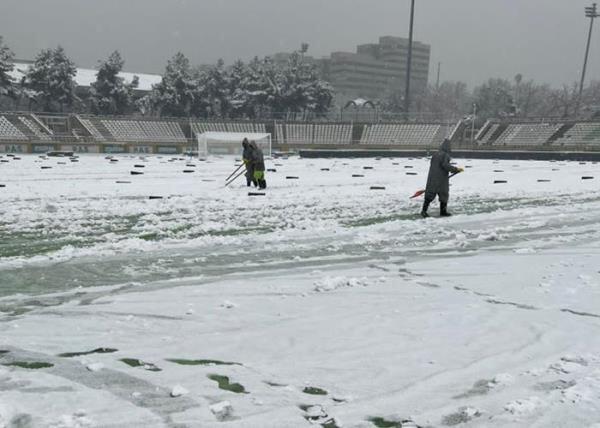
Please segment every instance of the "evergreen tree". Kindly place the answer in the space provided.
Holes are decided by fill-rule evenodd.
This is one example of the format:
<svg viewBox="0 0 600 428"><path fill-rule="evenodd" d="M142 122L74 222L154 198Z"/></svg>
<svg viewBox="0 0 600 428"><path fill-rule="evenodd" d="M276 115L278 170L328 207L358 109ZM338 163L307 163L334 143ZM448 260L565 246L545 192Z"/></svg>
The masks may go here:
<svg viewBox="0 0 600 428"><path fill-rule="evenodd" d="M4 44L2 36L0 36L0 96L7 96L14 99L17 98L17 91L14 80L10 74L14 68L14 53L10 50L8 46Z"/></svg>
<svg viewBox="0 0 600 428"><path fill-rule="evenodd" d="M248 81L249 71L246 65L240 60L239 60L234 63L229 71L227 80L228 84L227 92L229 97L230 113L234 118L245 118L252 117L249 92L248 87L249 79Z"/></svg>
<svg viewBox="0 0 600 428"><path fill-rule="evenodd" d="M311 113L319 115L323 115L327 113L331 107L333 99L333 89L330 84L321 80L315 65L305 61L303 55L299 52L294 52L290 57L285 67L277 74L278 80L278 97L275 103L275 107L281 112L292 113Z"/></svg>
<svg viewBox="0 0 600 428"><path fill-rule="evenodd" d="M272 102L275 98L276 88L273 83L273 79L276 74L272 63L269 58L261 60L256 56L248 65L244 85L248 98L247 111L250 118L261 117L265 115L271 114L273 109Z"/></svg>
<svg viewBox="0 0 600 428"><path fill-rule="evenodd" d="M223 60L219 60L217 64L211 67L203 74L201 82L201 96L208 101L210 108L211 116L223 118L228 116L230 111L231 103L230 85L229 78L225 70Z"/></svg>
<svg viewBox="0 0 600 428"><path fill-rule="evenodd" d="M65 105L71 106L76 99L75 90L76 86L74 80L76 73L76 68L73 62L67 57L63 48L59 46L55 49L46 49L41 51L36 58L34 64L31 66L26 75L25 84L30 90L35 101L46 111L55 111L58 107L62 112Z"/></svg>
<svg viewBox="0 0 600 428"><path fill-rule="evenodd" d="M96 114L114 114L121 115L127 112L132 103L133 91L138 84L136 75L132 83L128 84L118 75L122 70L124 63L123 59L118 51L114 51L107 60L101 63L96 77L96 81L91 84L90 93L90 102L92 112Z"/></svg>
<svg viewBox="0 0 600 428"><path fill-rule="evenodd" d="M161 82L154 86L151 99L162 115L173 116L177 117L188 116L192 110L197 89L197 84L193 79L189 61L182 53L178 53L168 62Z"/></svg>

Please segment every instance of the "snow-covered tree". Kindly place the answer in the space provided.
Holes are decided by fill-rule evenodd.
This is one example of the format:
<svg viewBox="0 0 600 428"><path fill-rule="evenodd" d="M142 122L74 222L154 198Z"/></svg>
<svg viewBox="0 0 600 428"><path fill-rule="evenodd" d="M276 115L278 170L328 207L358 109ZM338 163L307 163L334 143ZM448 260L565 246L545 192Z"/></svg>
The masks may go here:
<svg viewBox="0 0 600 428"><path fill-rule="evenodd" d="M151 98L154 105L162 115L168 116L183 117L190 115L194 102L197 85L192 76L192 72L189 61L183 53L179 52L172 58L168 62L161 82L154 86Z"/></svg>
<svg viewBox="0 0 600 428"><path fill-rule="evenodd" d="M230 113L232 117L241 118L253 117L250 92L248 87L250 82L249 78L250 72L245 63L238 59L232 66L228 74L228 86L227 90L229 97Z"/></svg>
<svg viewBox="0 0 600 428"><path fill-rule="evenodd" d="M64 106L71 106L77 98L75 93L76 85L74 79L76 72L75 64L67 57L63 48L59 46L55 49L46 49L41 51L36 58L33 64L27 72L25 80L25 84L33 98L44 110L48 111L63 110Z"/></svg>
<svg viewBox="0 0 600 428"><path fill-rule="evenodd" d="M299 52L295 52L291 54L286 65L278 72L275 80L276 92L274 102L275 111L282 113L295 113L306 112L321 115L325 114L331 108L333 97L333 89L330 84L321 80L315 65L305 61L303 55Z"/></svg>
<svg viewBox="0 0 600 428"><path fill-rule="evenodd" d="M90 93L90 104L92 112L96 114L116 114L120 115L126 113L132 104L133 91L137 86L138 81L135 77L132 83L126 83L123 78L119 76L125 62L118 51L114 51L107 60L101 63L96 77L96 81L91 84Z"/></svg>
<svg viewBox="0 0 600 428"><path fill-rule="evenodd" d="M223 60L219 60L216 65L209 68L202 73L199 80L199 92L198 96L207 102L212 117L227 117L229 113L231 105L231 89L229 81L229 76L225 69Z"/></svg>
<svg viewBox="0 0 600 428"><path fill-rule="evenodd" d="M269 92L271 85L266 76L264 64L265 60L261 61L258 57L254 57L248 64L246 68L246 73L243 82L242 87L247 98L246 109L245 107L246 115L250 118L259 118L271 112L268 103Z"/></svg>
<svg viewBox="0 0 600 428"><path fill-rule="evenodd" d="M473 100L477 106L478 116L486 118L493 117L500 117L513 116L516 112L516 107L514 103L514 92L510 81L503 79L489 79L488 81L479 86L474 89Z"/></svg>
<svg viewBox="0 0 600 428"><path fill-rule="evenodd" d="M0 96L6 96L15 99L17 96L17 89L14 80L10 74L14 68L14 54L4 42L2 36L0 36Z"/></svg>

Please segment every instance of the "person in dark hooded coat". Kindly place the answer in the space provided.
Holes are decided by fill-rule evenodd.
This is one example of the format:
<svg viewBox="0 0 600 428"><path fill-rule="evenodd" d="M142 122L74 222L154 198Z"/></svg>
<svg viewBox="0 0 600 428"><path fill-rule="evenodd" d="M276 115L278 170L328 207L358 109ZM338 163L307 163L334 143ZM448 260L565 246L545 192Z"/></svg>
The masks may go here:
<svg viewBox="0 0 600 428"><path fill-rule="evenodd" d="M246 167L246 171L245 175L248 188L253 183L255 187L259 184L254 180L254 169L252 159L252 149L249 142L245 137L242 143L243 148L242 159Z"/></svg>
<svg viewBox="0 0 600 428"><path fill-rule="evenodd" d="M433 155L431 160L427 183L426 187L424 204L421 213L422 217L428 217L427 210L437 195L440 203L440 216L450 216L447 210L447 206L449 197L449 174L463 172L463 168L458 168L451 165L451 144L449 139L445 139L441 145L438 152Z"/></svg>
<svg viewBox="0 0 600 428"><path fill-rule="evenodd" d="M265 169L264 156L262 151L257 145L255 141L250 141L251 155L251 162L253 169L253 177L255 181L260 189L265 189L267 185L265 177Z"/></svg>

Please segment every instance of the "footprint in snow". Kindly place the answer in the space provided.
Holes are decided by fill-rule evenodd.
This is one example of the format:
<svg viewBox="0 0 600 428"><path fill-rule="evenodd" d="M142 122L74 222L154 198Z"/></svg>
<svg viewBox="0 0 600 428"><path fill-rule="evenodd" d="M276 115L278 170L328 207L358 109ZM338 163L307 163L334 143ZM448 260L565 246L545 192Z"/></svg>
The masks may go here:
<svg viewBox="0 0 600 428"><path fill-rule="evenodd" d="M479 417L483 414L481 411L475 408L471 407L460 407L457 412L444 416L441 421L442 425L449 426L453 426L458 425L469 422L474 419Z"/></svg>

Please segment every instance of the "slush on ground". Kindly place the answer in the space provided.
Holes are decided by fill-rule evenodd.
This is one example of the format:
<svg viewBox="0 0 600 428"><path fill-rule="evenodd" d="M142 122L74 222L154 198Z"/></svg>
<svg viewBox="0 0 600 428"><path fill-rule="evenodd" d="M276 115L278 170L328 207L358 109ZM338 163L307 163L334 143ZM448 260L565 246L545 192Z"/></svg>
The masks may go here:
<svg viewBox="0 0 600 428"><path fill-rule="evenodd" d="M283 158L266 160L268 190L248 188L243 177L226 188L224 180L238 164L233 157L191 158L83 155L77 159L3 155L0 171L0 426L47 427L475 427L600 427L600 172L594 163L455 159L466 170L451 179L450 218L440 218L438 202L432 203L428 220L420 217L422 198L408 199L425 185L429 159L324 159Z"/></svg>

